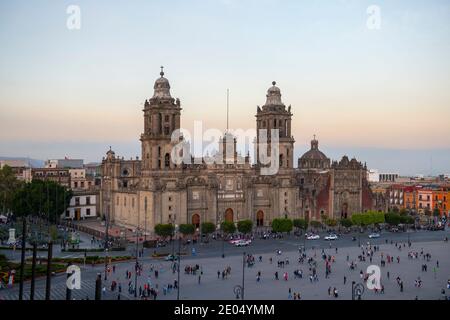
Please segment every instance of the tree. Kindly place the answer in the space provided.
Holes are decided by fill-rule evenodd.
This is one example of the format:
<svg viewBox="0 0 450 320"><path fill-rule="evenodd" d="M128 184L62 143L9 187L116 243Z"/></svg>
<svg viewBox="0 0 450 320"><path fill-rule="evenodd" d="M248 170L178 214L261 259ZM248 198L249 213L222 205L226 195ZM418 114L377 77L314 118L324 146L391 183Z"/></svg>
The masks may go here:
<svg viewBox="0 0 450 320"><path fill-rule="evenodd" d="M400 223L405 224L414 224L414 218L408 215L400 215Z"/></svg>
<svg viewBox="0 0 450 320"><path fill-rule="evenodd" d="M372 211L366 211L368 212L360 213L356 213L352 214L351 220L354 225L357 225L362 227L377 224L383 223L385 222L385 218L384 213L380 212Z"/></svg>
<svg viewBox="0 0 450 320"><path fill-rule="evenodd" d="M344 227L349 228L353 225L352 220L348 218L341 218L339 221L340 225Z"/></svg>
<svg viewBox="0 0 450 320"><path fill-rule="evenodd" d="M194 234L195 230L195 225L191 224L180 224L179 229L180 233L184 235L183 236L191 235Z"/></svg>
<svg viewBox="0 0 450 320"><path fill-rule="evenodd" d="M12 210L17 216L26 216L30 215L39 216L53 222L57 222L64 210L68 207L73 194L71 190L52 181L33 180L32 182L24 184L23 183L19 189L17 189L13 197Z"/></svg>
<svg viewBox="0 0 450 320"><path fill-rule="evenodd" d="M252 230L253 222L250 220L240 220L242 221L238 221L237 226L238 231L245 234L250 233Z"/></svg>
<svg viewBox="0 0 450 320"><path fill-rule="evenodd" d="M17 179L11 167L7 165L0 169L0 210L4 213L6 213L13 210L13 203L14 195L20 187L22 183Z"/></svg>
<svg viewBox="0 0 450 320"><path fill-rule="evenodd" d="M399 214L393 213L386 213L385 216L385 221L390 225L398 225L401 221L401 216Z"/></svg>
<svg viewBox="0 0 450 320"><path fill-rule="evenodd" d="M435 217L439 217L440 216L440 212L438 208L435 208L433 211L433 216Z"/></svg>
<svg viewBox="0 0 450 320"><path fill-rule="evenodd" d="M292 231L293 225L293 224L292 220L285 218L277 218L272 220L272 230L275 232L288 232Z"/></svg>
<svg viewBox="0 0 450 320"><path fill-rule="evenodd" d="M213 223L209 222L205 222L201 224L201 229L204 234L209 234L214 232L215 230L215 225Z"/></svg>
<svg viewBox="0 0 450 320"><path fill-rule="evenodd" d="M173 236L174 230L174 226L171 224L156 224L154 228L155 233L159 236L165 238Z"/></svg>
<svg viewBox="0 0 450 320"><path fill-rule="evenodd" d="M325 223L325 224L330 227L334 227L338 224L337 223L336 219L330 218L326 218Z"/></svg>
<svg viewBox="0 0 450 320"><path fill-rule="evenodd" d="M229 234L231 234L235 232L236 228L235 224L233 222L225 221L221 223L221 229L224 233Z"/></svg>
<svg viewBox="0 0 450 320"><path fill-rule="evenodd" d="M306 230L308 226L308 221L305 219L294 219L293 222L293 226L299 229L301 229Z"/></svg>

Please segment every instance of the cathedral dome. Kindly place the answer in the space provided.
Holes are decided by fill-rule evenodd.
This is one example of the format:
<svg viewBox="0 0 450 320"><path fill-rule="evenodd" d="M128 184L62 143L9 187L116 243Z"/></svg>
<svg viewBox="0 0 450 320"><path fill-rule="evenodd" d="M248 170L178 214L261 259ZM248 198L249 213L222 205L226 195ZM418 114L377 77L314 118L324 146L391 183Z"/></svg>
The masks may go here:
<svg viewBox="0 0 450 320"><path fill-rule="evenodd" d="M324 169L329 168L330 162L329 158L325 154L319 150L318 145L318 140L314 138L311 142L311 149L302 155L299 159L299 167L306 169Z"/></svg>
<svg viewBox="0 0 450 320"><path fill-rule="evenodd" d="M318 140L314 139L311 142L311 149L305 153L301 156L301 159L320 160L326 160L327 158L325 154L318 149Z"/></svg>
<svg viewBox="0 0 450 320"><path fill-rule="evenodd" d="M154 86L154 93L153 98L171 98L170 89L170 85L168 79L164 77L163 67L161 67L160 77L161 75L161 77L156 80Z"/></svg>

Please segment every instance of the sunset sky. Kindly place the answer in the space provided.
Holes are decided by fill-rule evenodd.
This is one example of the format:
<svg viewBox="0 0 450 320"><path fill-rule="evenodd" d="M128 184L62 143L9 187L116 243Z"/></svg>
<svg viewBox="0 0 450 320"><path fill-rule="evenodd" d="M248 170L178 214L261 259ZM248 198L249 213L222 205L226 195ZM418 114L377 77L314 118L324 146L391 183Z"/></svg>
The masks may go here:
<svg viewBox="0 0 450 320"><path fill-rule="evenodd" d="M140 155L139 136L143 129L143 101L153 95L153 85L163 65L172 88L172 96L180 98L182 106L182 126L191 130L195 120L202 120L205 127L224 129L226 125L226 89L230 89L230 128L255 128L256 105L264 105L266 92L274 79L281 90L283 103L292 107L297 156L306 151L313 134L317 135L322 150L333 159L346 154L367 162L369 167L409 174L450 173L450 2L445 0L418 1L414 0L384 1L331 0L323 1L242 0L162 1L24 1L0 0L0 156L27 156L39 159L70 157L80 157L90 161L99 161L111 144L118 154L128 157ZM66 26L68 5L78 5L81 10L81 30L69 30ZM369 29L367 7L377 5L381 11L380 29Z"/></svg>

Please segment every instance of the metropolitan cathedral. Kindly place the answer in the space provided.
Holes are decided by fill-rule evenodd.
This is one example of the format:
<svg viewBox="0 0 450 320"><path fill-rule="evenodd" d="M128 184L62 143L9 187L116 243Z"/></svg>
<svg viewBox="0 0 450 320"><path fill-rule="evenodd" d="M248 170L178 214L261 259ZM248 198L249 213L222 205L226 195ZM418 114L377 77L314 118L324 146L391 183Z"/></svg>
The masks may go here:
<svg viewBox="0 0 450 320"><path fill-rule="evenodd" d="M179 142L172 139L172 133L181 127L181 101L172 97L168 80L161 71L160 76L155 82L153 96L144 102L144 131L141 135L141 158L126 160L110 149L102 161L102 183L100 195L100 212L115 224L133 229L137 227L151 234L156 224L163 223L181 224L192 223L198 228L202 222L211 222L218 226L224 221L235 222L249 218L256 227L270 226L273 218L286 217L291 219L300 218L319 221L325 216L333 218L349 217L354 213L374 209L374 197L368 184L366 165L344 155L341 160L332 162L319 148L319 141L313 138L310 149L297 160L298 166L294 167L294 139L291 133L291 120L293 115L290 106L286 107L281 98L281 92L274 81L267 92L265 105L256 108L256 131L278 129L279 157L279 169L275 175L261 174L264 167L257 155L255 163L250 162L250 155L240 156L236 149L236 138L226 131L219 143L219 151L225 155L227 145L232 145L231 160L224 157L213 163L204 161L178 164L171 160L172 149ZM257 134L255 149L270 147L270 134L266 143L262 145Z"/></svg>

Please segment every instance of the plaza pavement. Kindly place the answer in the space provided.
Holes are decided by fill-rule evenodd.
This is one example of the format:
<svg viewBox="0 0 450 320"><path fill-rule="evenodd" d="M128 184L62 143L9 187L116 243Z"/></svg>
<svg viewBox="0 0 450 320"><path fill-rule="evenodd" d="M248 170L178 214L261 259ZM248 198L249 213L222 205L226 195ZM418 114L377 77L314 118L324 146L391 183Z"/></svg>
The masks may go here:
<svg viewBox="0 0 450 320"><path fill-rule="evenodd" d="M415 242L412 236L412 247L402 247L401 251L392 244L376 239L380 243L380 250L374 254L373 262L359 262L357 257L362 251L357 245L339 247L336 255L335 246L339 242L332 242L332 249L327 241L307 242L307 257L316 255L318 263L317 271L319 276L319 282L310 283L307 261L303 264L298 263L297 241L290 243L285 240L256 240L251 246L244 248L235 248L226 243L226 257L222 258L218 250L202 255L202 246L196 246L199 254L182 258L180 272L180 299L206 300L211 299L235 299L233 288L242 283L242 251L253 253L265 243L272 243L283 252L279 257L270 245L264 253L254 254L256 262L252 268L245 267L245 299L269 300L288 299L288 289L301 294L302 299L337 299L328 296L328 287L337 288L339 293L338 299L351 299L351 281L362 282L359 274L360 270L366 271L368 264L380 264L380 253L400 258L400 263L394 262L381 269L385 294L376 294L366 288L363 299L414 299L417 295L418 299L441 299L441 289L446 287L447 281L450 277L450 244L441 240L422 242ZM149 267L152 263L160 272L157 280L152 273L150 279L153 286L158 285L159 290L158 299L176 299L177 295L176 289L166 295L163 294L163 286L174 281L177 277L177 273L172 273L171 262L149 258L152 250L148 249L145 254L146 258L140 260L145 268L139 279L138 287L148 281ZM110 274L104 299L117 299L117 292L109 292L110 280L116 280L122 284L121 299L134 299L133 295L128 294L128 280L124 280L126 269L133 272L131 280L134 285L134 262L116 263L116 272ZM72 297L76 299L94 298L95 279L97 272L104 272L104 266L82 266L82 290L73 290ZM65 288L66 274L54 276L52 282L52 299L65 299ZM332 272L329 278L325 280L325 267L319 246L327 248L324 253L335 256L335 261L332 265ZM185 265L200 265L203 271L200 284L198 284L198 275L189 275L184 273ZM18 299L18 283L13 288L0 290L0 299ZM421 257L412 260L407 257L409 251L430 253L432 258L428 263ZM45 277L36 281L36 299L42 299L45 291ZM217 278L217 271L221 271L231 265L231 274L227 279ZM346 258L348 253L349 259L357 262L357 267L354 271L349 270ZM303 279L294 279L292 272L297 269L303 269ZM404 292L401 293L395 279L399 275L404 283ZM283 268L278 268L276 262L288 258L290 263ZM414 281L420 276L423 283L421 288L414 287ZM24 300L29 298L29 282L26 282ZM422 273L421 268L422 263L427 263L428 271ZM286 270L289 274L289 281L284 281L282 275ZM259 270L262 274L261 281L256 282L256 275ZM280 280L274 280L274 271L278 271ZM439 266L434 274L433 269L436 265L436 260L439 260ZM258 255L262 255L262 262L258 262ZM269 263L269 257L273 257L273 264ZM348 277L345 286L343 276ZM317 249L311 249L314 242ZM450 295L450 290L446 289L447 296ZM361 242L365 243L369 240L365 238ZM385 276L390 272L390 280Z"/></svg>

